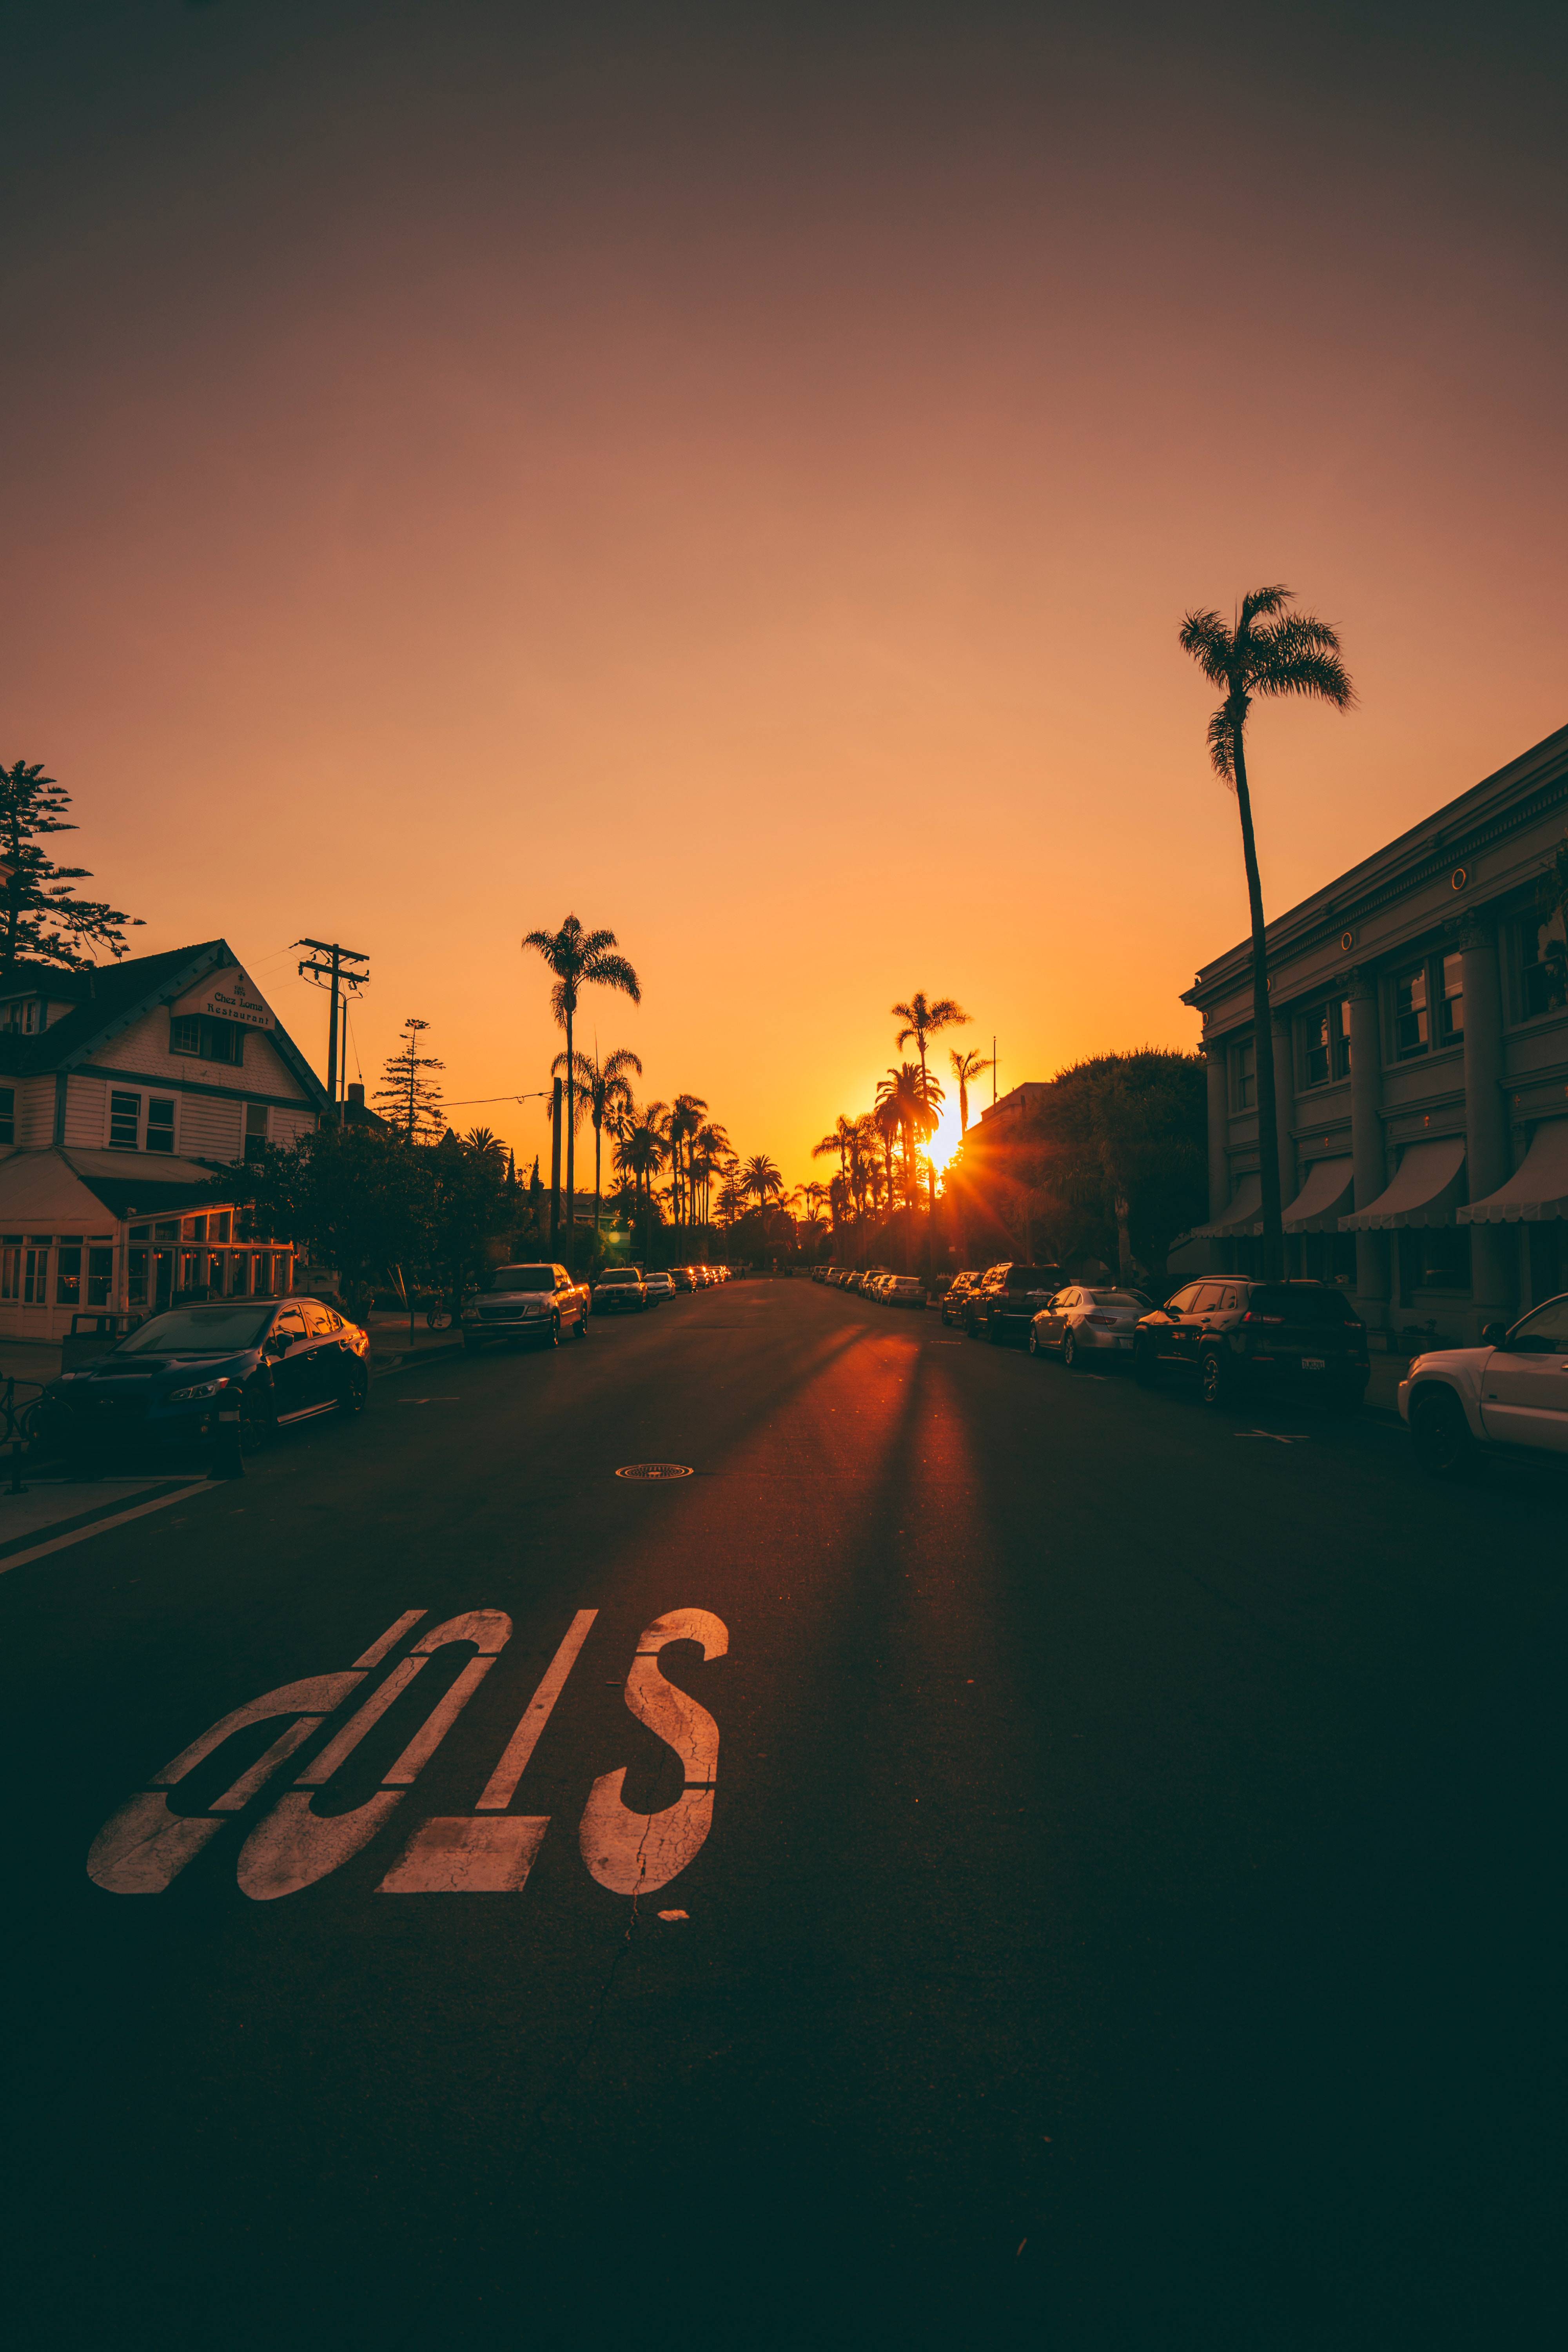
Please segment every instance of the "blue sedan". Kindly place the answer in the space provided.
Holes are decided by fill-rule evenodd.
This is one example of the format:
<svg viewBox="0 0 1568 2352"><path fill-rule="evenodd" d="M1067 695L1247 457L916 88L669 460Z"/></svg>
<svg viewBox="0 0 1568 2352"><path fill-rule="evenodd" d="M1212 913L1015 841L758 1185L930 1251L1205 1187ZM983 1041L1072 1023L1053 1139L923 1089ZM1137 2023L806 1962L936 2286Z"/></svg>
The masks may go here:
<svg viewBox="0 0 1568 2352"><path fill-rule="evenodd" d="M177 1307L143 1321L104 1356L79 1370L62 1374L52 1393L60 1412L56 1432L73 1454L111 1449L156 1452L199 1446L214 1434L219 1413L239 1406L241 1446L253 1451L280 1427L332 1412L348 1418L363 1411L369 1386L369 1341L366 1333L321 1299L297 1297L272 1302L230 1301Z"/></svg>

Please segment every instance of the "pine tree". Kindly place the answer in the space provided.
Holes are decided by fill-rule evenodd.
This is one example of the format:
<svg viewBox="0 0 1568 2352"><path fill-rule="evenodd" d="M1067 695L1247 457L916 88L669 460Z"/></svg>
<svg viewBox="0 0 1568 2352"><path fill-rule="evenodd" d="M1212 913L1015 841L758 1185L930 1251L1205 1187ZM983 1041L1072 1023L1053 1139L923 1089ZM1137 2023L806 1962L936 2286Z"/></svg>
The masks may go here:
<svg viewBox="0 0 1568 2352"><path fill-rule="evenodd" d="M446 1067L442 1060L419 1054L420 1038L431 1024L410 1015L404 1024L402 1049L385 1061L382 1082L374 1098L376 1105L385 1104L388 1122L402 1130L407 1142L429 1142L439 1139L445 1128L439 1085L424 1074Z"/></svg>
<svg viewBox="0 0 1568 2352"><path fill-rule="evenodd" d="M0 981L10 982L20 961L30 960L75 970L92 969L97 960L89 950L101 947L116 961L129 952L122 926L142 924L107 903L80 898L70 886L91 877L89 869L58 866L40 845L56 834L77 829L67 815L71 796L37 764L18 761L10 770L0 766Z"/></svg>

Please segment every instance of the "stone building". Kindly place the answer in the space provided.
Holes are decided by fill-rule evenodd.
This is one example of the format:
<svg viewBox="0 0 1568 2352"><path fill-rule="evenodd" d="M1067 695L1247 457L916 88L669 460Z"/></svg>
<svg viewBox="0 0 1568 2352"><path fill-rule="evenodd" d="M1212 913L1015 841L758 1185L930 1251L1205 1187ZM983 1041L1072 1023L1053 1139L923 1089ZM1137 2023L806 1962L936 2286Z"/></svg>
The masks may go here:
<svg viewBox="0 0 1568 2352"><path fill-rule="evenodd" d="M0 1334L55 1340L81 1309L148 1313L191 1288L219 1296L278 1296L292 1287L294 1254L289 1236L240 1242L233 1203L214 1199L214 1172L315 1129L327 1099L318 1078L222 940L77 974L42 966L21 966L0 992Z"/></svg>
<svg viewBox="0 0 1568 2352"><path fill-rule="evenodd" d="M1267 937L1288 1271L1342 1281L1373 1330L1428 1329L1453 1340L1471 1340L1484 1323L1568 1289L1568 956L1562 910L1542 906L1542 885L1568 828L1568 729L1563 729L1269 925ZM1200 1011L1208 1074L1209 1221L1188 1239L1178 1262L1190 1272L1247 1273L1258 1267L1261 1232L1250 942L1240 943L1203 969L1182 1000Z"/></svg>

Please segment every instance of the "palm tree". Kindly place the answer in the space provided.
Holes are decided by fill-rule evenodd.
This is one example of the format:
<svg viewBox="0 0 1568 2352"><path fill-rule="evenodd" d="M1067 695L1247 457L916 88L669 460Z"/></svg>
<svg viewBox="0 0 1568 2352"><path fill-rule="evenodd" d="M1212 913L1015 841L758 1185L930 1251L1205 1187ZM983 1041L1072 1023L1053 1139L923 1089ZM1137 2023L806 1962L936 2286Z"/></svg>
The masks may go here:
<svg viewBox="0 0 1568 2352"><path fill-rule="evenodd" d="M479 1126L469 1129L461 1139L464 1148L477 1160L505 1163L509 1157L507 1149L488 1127Z"/></svg>
<svg viewBox="0 0 1568 2352"><path fill-rule="evenodd" d="M765 1213L769 1197L783 1194L783 1181L776 1165L765 1155L758 1153L745 1162L742 1173L742 1187L744 1193L756 1196L764 1245L766 1241Z"/></svg>
<svg viewBox="0 0 1568 2352"><path fill-rule="evenodd" d="M953 1051L949 1053L950 1069L958 1085L961 1119L961 1136L966 1134L968 1120L968 1084L993 1066L991 1061L973 1051Z"/></svg>
<svg viewBox="0 0 1568 2352"><path fill-rule="evenodd" d="M941 999L932 1003L918 990L908 1003L895 1004L891 1009L894 1017L903 1024L894 1041L900 1050L912 1039L916 1042L922 1081L921 1095L922 1108L929 1108L932 1098L927 1059L927 1039L952 1026L967 1025L970 1018L953 1000ZM934 1164L928 1156L927 1166L929 1202L928 1233L928 1275L934 1275L935 1229ZM935 1098L940 1103L942 1092L937 1087ZM927 1129L927 1140L934 1129Z"/></svg>
<svg viewBox="0 0 1568 2352"><path fill-rule="evenodd" d="M701 1128L708 1106L704 1099L685 1093L678 1095L671 1106L668 1131L671 1149L673 1210L676 1223L680 1223L683 1199L687 1212L685 1222L693 1223L691 1204L692 1185L689 1148Z"/></svg>
<svg viewBox="0 0 1568 2352"><path fill-rule="evenodd" d="M841 1112L837 1118L835 1128L812 1148L813 1158L837 1156L846 1193L849 1192L849 1160L857 1131L857 1122Z"/></svg>
<svg viewBox="0 0 1568 2352"><path fill-rule="evenodd" d="M1321 699L1342 711L1356 699L1334 627L1320 619L1288 609L1293 592L1278 583L1245 594L1233 628L1212 610L1190 611L1180 626L1180 644L1225 698L1210 719L1207 740L1213 766L1236 793L1239 810L1252 931L1255 1076L1262 1199L1264 1277L1274 1281L1283 1276L1284 1260L1275 1078L1263 904L1245 757L1245 727L1254 698L1296 696Z"/></svg>
<svg viewBox="0 0 1568 2352"><path fill-rule="evenodd" d="M601 1062L594 1055L579 1053L575 1055L578 1116L591 1118L595 1139L595 1231L599 1232L602 1221L602 1168L603 1131L608 1123L613 1139L619 1116L632 1106L633 1098L627 1072L642 1076L642 1061L631 1049L616 1049ZM563 1073L568 1056L562 1053L552 1063L552 1076Z"/></svg>
<svg viewBox="0 0 1568 2352"><path fill-rule="evenodd" d="M646 1258L650 1237L651 1202L651 1181L667 1158L668 1147L658 1120L665 1107L658 1103L640 1110L629 1102L618 1123L614 1158L618 1171L633 1178L634 1194L646 1203L644 1253Z"/></svg>
<svg viewBox="0 0 1568 2352"><path fill-rule="evenodd" d="M620 990L640 1003L640 983L628 961L617 951L616 935L606 929L585 933L576 915L569 913L558 933L534 930L523 935L522 947L538 950L555 977L551 997L553 1014L566 1034L566 1262L570 1269L574 1262L574 1140L576 1121L574 1025L581 988L589 985L602 985Z"/></svg>

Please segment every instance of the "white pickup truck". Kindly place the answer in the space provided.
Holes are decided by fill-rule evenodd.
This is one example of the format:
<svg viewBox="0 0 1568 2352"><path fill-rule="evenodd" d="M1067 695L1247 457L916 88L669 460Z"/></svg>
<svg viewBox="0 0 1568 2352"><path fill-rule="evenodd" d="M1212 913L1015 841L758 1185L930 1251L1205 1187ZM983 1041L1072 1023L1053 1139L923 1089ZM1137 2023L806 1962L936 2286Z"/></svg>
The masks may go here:
<svg viewBox="0 0 1568 2352"><path fill-rule="evenodd" d="M1399 1410L1411 1430L1416 1451L1425 1466L1438 1475L1457 1473L1482 1449L1526 1449L1568 1455L1568 1293L1533 1309L1511 1327L1488 1325L1478 1348L1434 1351L1415 1359L1399 1391Z"/></svg>

